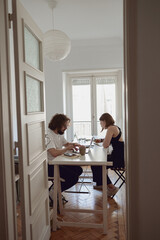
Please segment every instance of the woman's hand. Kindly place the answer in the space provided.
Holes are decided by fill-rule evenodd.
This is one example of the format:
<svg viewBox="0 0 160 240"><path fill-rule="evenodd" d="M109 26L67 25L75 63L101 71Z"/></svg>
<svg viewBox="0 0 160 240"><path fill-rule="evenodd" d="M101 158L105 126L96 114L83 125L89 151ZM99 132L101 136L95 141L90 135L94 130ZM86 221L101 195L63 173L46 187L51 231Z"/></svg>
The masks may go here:
<svg viewBox="0 0 160 240"><path fill-rule="evenodd" d="M95 139L94 142L97 143L101 143L102 141L102 139Z"/></svg>

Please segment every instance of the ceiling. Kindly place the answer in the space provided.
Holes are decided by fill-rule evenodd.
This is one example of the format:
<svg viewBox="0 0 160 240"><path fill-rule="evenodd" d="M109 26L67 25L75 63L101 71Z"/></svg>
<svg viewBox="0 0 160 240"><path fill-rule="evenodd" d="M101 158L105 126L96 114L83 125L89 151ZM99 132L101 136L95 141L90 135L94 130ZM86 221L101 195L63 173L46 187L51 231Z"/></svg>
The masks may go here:
<svg viewBox="0 0 160 240"><path fill-rule="evenodd" d="M123 0L57 0L57 5L54 11L54 28L63 31L73 40L97 39L114 38L118 38L122 39L123 35ZM24 6L38 25L43 32L45 32L50 29L52 29L52 12L47 3L47 0L21 0Z"/></svg>

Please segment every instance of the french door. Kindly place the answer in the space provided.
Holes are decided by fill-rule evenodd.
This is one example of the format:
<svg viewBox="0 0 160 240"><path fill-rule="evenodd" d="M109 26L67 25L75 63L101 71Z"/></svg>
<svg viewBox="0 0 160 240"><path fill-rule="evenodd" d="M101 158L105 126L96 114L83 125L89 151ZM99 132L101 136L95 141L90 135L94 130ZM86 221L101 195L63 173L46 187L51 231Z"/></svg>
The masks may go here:
<svg viewBox="0 0 160 240"><path fill-rule="evenodd" d="M112 71L104 73L91 74L86 75L70 75L68 79L67 78L68 84L68 88L66 93L67 105L66 105L67 113L72 117L72 126L71 124L72 138L75 134L79 137L85 137L93 135L102 135L106 133L101 133L101 129L99 121L100 116L105 112L107 112L111 114L115 120L117 125L123 128L122 123L122 74L121 70L115 70L117 71ZM69 109L67 106L71 106Z"/></svg>
<svg viewBox="0 0 160 240"><path fill-rule="evenodd" d="M22 222L22 240L28 239L37 240L44 239L48 240L50 236L49 206L48 201L47 161L47 156L45 146L45 121L46 117L45 112L45 106L44 89L45 85L43 67L43 34L34 22L31 17L20 3L18 0L12 0L13 10L14 49L16 85L16 96L18 131L19 164L20 168L20 184L21 200Z"/></svg>

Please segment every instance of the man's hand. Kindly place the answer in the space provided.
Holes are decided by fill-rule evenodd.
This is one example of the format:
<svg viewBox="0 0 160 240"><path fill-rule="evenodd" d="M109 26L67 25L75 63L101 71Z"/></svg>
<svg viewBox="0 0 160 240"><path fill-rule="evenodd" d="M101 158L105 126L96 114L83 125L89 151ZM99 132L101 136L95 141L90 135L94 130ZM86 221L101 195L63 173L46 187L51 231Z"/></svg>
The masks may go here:
<svg viewBox="0 0 160 240"><path fill-rule="evenodd" d="M77 143L67 143L65 146L67 150L73 150L73 149L77 150L81 145Z"/></svg>
<svg viewBox="0 0 160 240"><path fill-rule="evenodd" d="M74 148L82 146L78 143L73 143L74 147Z"/></svg>
<svg viewBox="0 0 160 240"><path fill-rule="evenodd" d="M68 150L73 150L74 148L74 144L70 143L69 143L66 148Z"/></svg>

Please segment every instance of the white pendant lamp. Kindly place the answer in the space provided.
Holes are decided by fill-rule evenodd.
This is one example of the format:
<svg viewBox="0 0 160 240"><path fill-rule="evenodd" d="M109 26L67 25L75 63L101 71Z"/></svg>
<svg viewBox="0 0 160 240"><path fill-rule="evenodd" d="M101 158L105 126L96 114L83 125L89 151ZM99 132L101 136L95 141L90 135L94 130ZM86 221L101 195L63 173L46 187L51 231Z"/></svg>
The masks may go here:
<svg viewBox="0 0 160 240"><path fill-rule="evenodd" d="M66 58L70 52L71 48L71 41L67 35L63 32L59 30L55 30L54 27L54 22L53 25L53 29L46 32L44 36L44 55L48 58L53 61L58 61L62 60ZM53 19L53 10L56 6L56 1L52 0L47 0L50 8L52 9L52 21Z"/></svg>

